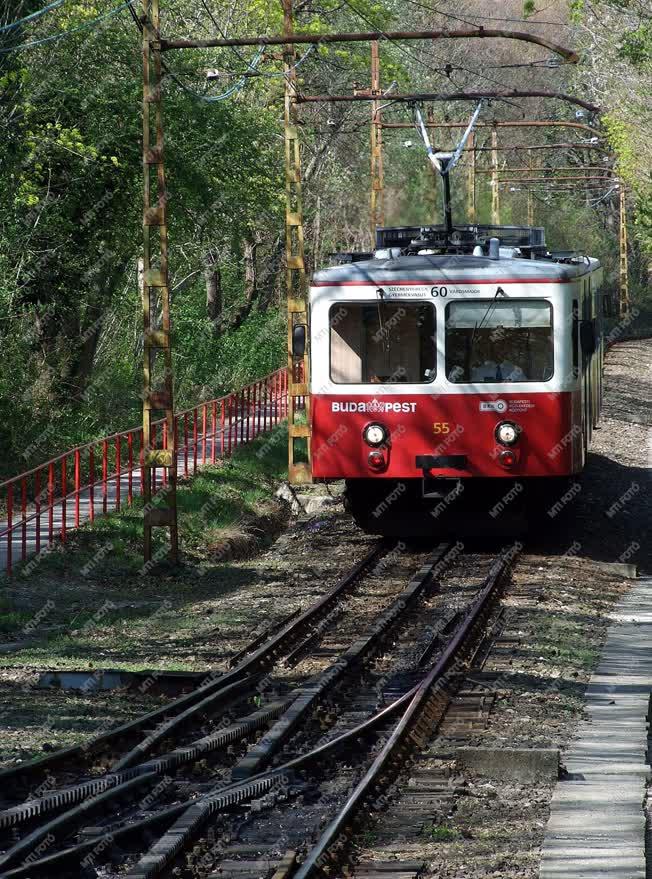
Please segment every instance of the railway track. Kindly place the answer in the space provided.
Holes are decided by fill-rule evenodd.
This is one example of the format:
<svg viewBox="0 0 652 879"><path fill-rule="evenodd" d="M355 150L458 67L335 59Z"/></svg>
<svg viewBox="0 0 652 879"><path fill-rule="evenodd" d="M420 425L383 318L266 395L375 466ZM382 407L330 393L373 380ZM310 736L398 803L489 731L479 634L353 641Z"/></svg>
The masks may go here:
<svg viewBox="0 0 652 879"><path fill-rule="evenodd" d="M110 739L113 762L108 773L78 781L0 811L0 833L4 833L4 852L0 857L0 875L12 879L20 877L93 875L92 866L114 860L117 869L103 867L102 876L151 877L181 870L173 875L209 876L219 861L234 868L219 875L245 876L247 843L231 851L224 845L254 813L269 817L271 804L286 822L296 801L316 798L322 811L324 785L336 788L328 804L338 808L342 784L352 787L366 766L357 756L361 741L376 749L379 736L389 736L399 714L400 742L383 761L384 776L398 772L406 742L425 734L424 717L434 717L433 706L449 699L444 682L453 664L462 662L489 613L509 561L477 559L476 575L489 566L480 592L464 572L455 601L437 595L437 580L448 566L468 562L458 547L442 545L426 558L416 559L381 542L325 597L252 645L232 670L216 680L224 685L207 691L202 687L152 714L163 721L116 757L116 739ZM386 589L383 607L375 608L363 633L359 630L373 581L386 582L396 565L412 568L412 577L398 589ZM61 778L71 772L74 748L66 754L3 773L26 786L54 766ZM238 719L222 712L232 699L235 704L261 692L263 704ZM223 725L189 741L200 719L221 714ZM283 666L299 677L294 686L268 672ZM227 827L216 844L212 827L216 815ZM324 764L328 766L326 780L307 782ZM135 723L140 733L153 722L140 717ZM264 673L278 691L260 688ZM359 807L371 793L368 785L356 801ZM315 860L333 857L328 844ZM349 634L355 635L343 651L338 645ZM97 764L97 743L91 743L92 760ZM342 820L353 827L350 815ZM154 748L164 751L152 758ZM309 853L301 873L311 861Z"/></svg>
<svg viewBox="0 0 652 879"><path fill-rule="evenodd" d="M292 701L284 698L268 700L264 706L235 721L223 709L266 699L265 679L261 678L289 658L291 666L297 664L300 653L319 640L339 616L338 610L354 600L356 588L382 562L385 567L392 563L392 544L380 541L339 583L305 611L295 615L251 643L237 658L236 666L224 675L212 677L188 694L136 720L96 737L83 747L70 748L33 763L10 769L0 774L5 808L0 814L0 832L3 836L4 854L0 856L0 871L21 863L47 839L50 850L81 823L107 816L130 801L152 798L163 778L223 754L270 724ZM209 717L214 730L207 735L192 734ZM177 786L164 792L172 800ZM154 825L159 821L159 814L152 816ZM29 794L30 800L16 803ZM87 770L80 780L80 768Z"/></svg>

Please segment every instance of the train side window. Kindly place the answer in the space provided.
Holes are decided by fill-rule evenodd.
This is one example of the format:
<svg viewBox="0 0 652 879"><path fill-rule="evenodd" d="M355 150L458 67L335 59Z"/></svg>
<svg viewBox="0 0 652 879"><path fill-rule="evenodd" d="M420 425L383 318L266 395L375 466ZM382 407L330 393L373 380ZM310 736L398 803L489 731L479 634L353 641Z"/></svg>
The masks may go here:
<svg viewBox="0 0 652 879"><path fill-rule="evenodd" d="M343 384L430 383L436 376L435 308L430 304L378 300L355 303L334 303L329 312L330 336L330 375L333 382Z"/></svg>
<svg viewBox="0 0 652 879"><path fill-rule="evenodd" d="M572 362L573 378L577 378L579 374L579 302L575 298L572 303L572 331L571 335L572 339Z"/></svg>
<svg viewBox="0 0 652 879"><path fill-rule="evenodd" d="M553 366L552 304L544 300L495 299L491 300L464 300L449 303L446 308L446 377L452 383L495 383L547 381L553 376Z"/></svg>

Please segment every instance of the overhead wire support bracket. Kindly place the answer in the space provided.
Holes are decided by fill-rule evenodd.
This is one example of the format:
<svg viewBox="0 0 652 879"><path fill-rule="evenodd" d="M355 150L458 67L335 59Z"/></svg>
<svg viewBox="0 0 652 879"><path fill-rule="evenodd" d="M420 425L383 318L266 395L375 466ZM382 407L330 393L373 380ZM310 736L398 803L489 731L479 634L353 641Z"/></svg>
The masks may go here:
<svg viewBox="0 0 652 879"><path fill-rule="evenodd" d="M391 99L392 103L421 103L431 101L443 102L464 101L477 101L483 99L495 99L542 98L560 100L581 107L596 115L602 112L601 107L567 93L539 90L524 90L508 89L501 91L476 91L470 92L394 94ZM297 95L297 103L339 103L369 101L374 99L369 95L362 93L339 95L328 94L320 95Z"/></svg>
<svg viewBox="0 0 652 879"><path fill-rule="evenodd" d="M507 39L526 42L547 48L571 64L579 63L580 58L576 51L552 42L535 34L505 29L491 29L480 26L466 29L441 30L349 32L328 34L290 34L234 38L180 39L162 40L162 50L231 47L282 45L319 44L385 41L395 42L399 41L479 38L490 39Z"/></svg>

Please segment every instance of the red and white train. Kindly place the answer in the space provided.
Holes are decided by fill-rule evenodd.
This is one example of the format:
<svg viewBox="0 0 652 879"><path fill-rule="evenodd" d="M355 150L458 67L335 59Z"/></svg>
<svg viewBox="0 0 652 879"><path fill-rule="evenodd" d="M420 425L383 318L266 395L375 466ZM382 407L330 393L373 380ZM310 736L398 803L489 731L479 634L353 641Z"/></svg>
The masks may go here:
<svg viewBox="0 0 652 879"><path fill-rule="evenodd" d="M311 466L314 481L346 480L349 510L367 531L390 534L435 532L442 523L498 522L517 493L532 498L531 488L563 489L563 480L581 472L601 407L603 354L601 268L597 260L573 253L548 253L540 227L458 226L448 233L440 226L378 229L376 253L341 255L338 264L314 274L310 299Z"/></svg>

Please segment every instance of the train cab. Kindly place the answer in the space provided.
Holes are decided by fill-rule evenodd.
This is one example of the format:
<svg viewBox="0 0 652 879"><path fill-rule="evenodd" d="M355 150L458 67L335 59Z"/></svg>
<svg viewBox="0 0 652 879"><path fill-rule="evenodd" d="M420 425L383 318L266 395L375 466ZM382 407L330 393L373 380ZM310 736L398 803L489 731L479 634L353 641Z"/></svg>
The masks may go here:
<svg viewBox="0 0 652 879"><path fill-rule="evenodd" d="M311 287L311 457L313 478L318 481L346 479L349 508L366 531L400 534L408 525L414 534L420 521L430 534L433 518L450 519L454 513L486 515L506 492L569 478L582 471L591 434L599 416L602 372L601 271L598 261L579 254L549 254L542 243L543 230L524 227L463 227L467 246L438 248L437 228L380 230L377 251L316 272Z"/></svg>

